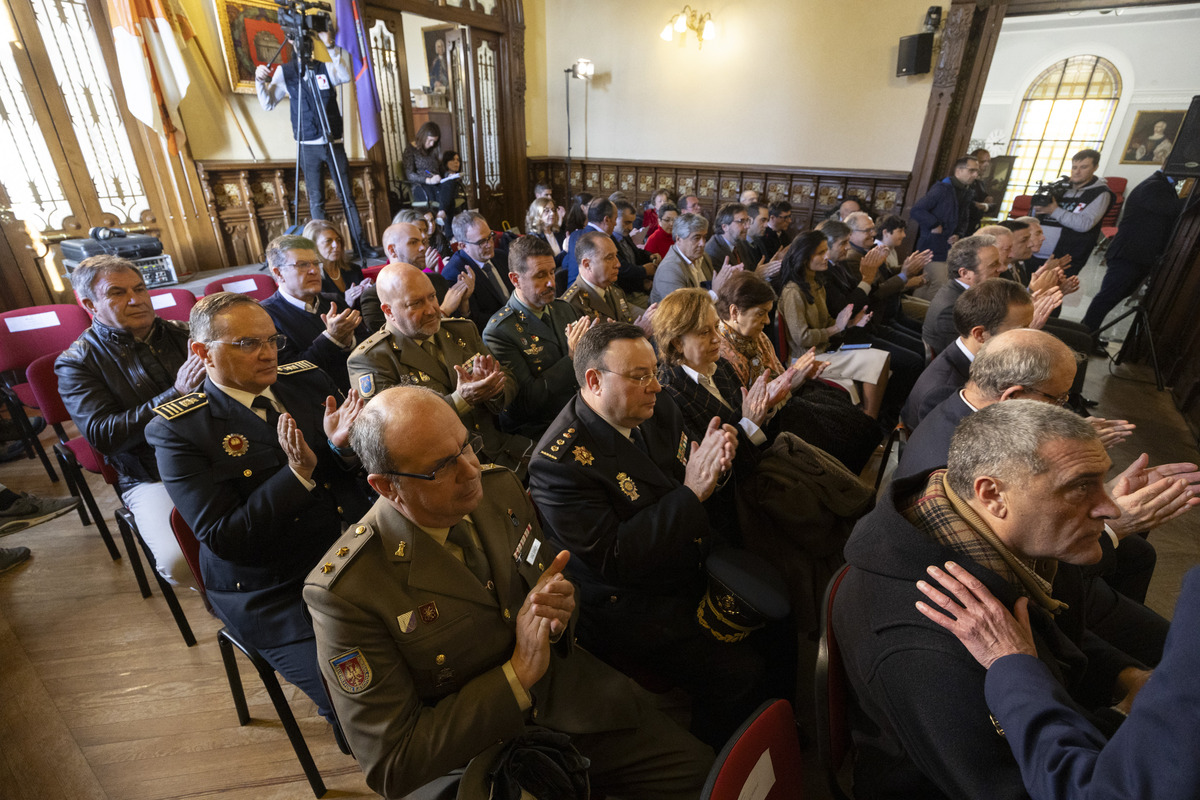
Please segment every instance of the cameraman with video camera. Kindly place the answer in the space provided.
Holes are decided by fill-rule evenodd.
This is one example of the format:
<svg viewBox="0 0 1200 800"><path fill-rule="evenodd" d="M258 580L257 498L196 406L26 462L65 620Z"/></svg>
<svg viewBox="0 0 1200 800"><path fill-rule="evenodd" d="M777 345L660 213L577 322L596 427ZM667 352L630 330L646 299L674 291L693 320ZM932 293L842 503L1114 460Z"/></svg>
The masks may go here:
<svg viewBox="0 0 1200 800"><path fill-rule="evenodd" d="M343 121L334 87L352 80L349 53L334 44L334 28L328 11L310 15L305 13L309 8L330 9L328 4L295 0L288 2L276 1L281 7L278 18L288 39L272 62L281 57L283 49L290 47L292 57L272 72L271 65L258 65L255 74L256 93L264 110L271 111L286 97L290 98L290 111L293 137L299 142L298 162L304 177L311 219L326 220L322 167L328 163L356 249L364 249L360 222L349 180L349 166L343 142ZM311 38L315 33L329 53L329 62L323 62L313 57L314 45ZM302 66L305 73L312 72L301 97ZM322 115L327 120L328 132L324 130Z"/></svg>
<svg viewBox="0 0 1200 800"><path fill-rule="evenodd" d="M1067 277L1078 275L1087 262L1098 239L1102 220L1112 201L1112 193L1103 178L1095 175L1101 154L1093 149L1084 149L1073 155L1070 178L1041 188L1034 198L1032 211L1041 223L1045 234L1045 242L1036 256L1044 261L1050 257L1071 256L1071 261L1063 271Z"/></svg>

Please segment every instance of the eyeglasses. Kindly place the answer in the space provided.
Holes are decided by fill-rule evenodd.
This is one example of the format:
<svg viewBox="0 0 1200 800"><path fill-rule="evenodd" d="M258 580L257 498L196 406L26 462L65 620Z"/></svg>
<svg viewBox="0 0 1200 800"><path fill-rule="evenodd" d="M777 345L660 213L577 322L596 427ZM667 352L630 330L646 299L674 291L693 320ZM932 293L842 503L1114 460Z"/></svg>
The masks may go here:
<svg viewBox="0 0 1200 800"><path fill-rule="evenodd" d="M1069 399L1069 391L1060 395L1055 396L1030 387L1022 387L1023 391L1041 396L1057 406L1061 407L1066 405Z"/></svg>
<svg viewBox="0 0 1200 800"><path fill-rule="evenodd" d="M652 372L639 376L632 376L602 368L597 368L598 371L615 375L638 384L641 389L645 389L649 387L651 381L657 381L657 377L656 373Z"/></svg>
<svg viewBox="0 0 1200 800"><path fill-rule="evenodd" d="M860 229L854 227L853 232L858 233L869 233L874 234L874 228Z"/></svg>
<svg viewBox="0 0 1200 800"><path fill-rule="evenodd" d="M283 267L290 267L302 272L312 271L321 267L321 262L317 261L299 261L293 263L280 265Z"/></svg>
<svg viewBox="0 0 1200 800"><path fill-rule="evenodd" d="M273 350L283 349L287 341L285 335L277 334L264 339L252 338L245 338L233 341L213 340L205 343L208 345L221 344L238 347L245 354L256 354L265 346Z"/></svg>
<svg viewBox="0 0 1200 800"><path fill-rule="evenodd" d="M384 472L384 474L400 477L406 477L428 481L434 481L445 475L457 464L458 460L467 454L469 449L474 455L482 452L483 446L482 438L476 434L471 434L457 453L436 463L429 473L414 473L394 471Z"/></svg>
<svg viewBox="0 0 1200 800"><path fill-rule="evenodd" d="M464 241L463 244L470 246L482 247L493 242L492 236L489 234L488 236L477 241Z"/></svg>

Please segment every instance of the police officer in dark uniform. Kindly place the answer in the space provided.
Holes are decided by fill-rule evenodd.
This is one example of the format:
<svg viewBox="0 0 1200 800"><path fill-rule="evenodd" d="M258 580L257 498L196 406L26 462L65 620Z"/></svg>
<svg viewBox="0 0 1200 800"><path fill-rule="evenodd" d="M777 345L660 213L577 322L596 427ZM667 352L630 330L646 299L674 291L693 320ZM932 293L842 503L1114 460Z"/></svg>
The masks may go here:
<svg viewBox="0 0 1200 800"><path fill-rule="evenodd" d="M569 304L555 298L554 257L549 245L538 237L526 236L512 243L509 253L510 278L516 288L505 305L491 317L483 332L483 340L517 382L518 396L500 417L504 429L535 439L539 437L577 389L572 359L577 343L592 322Z"/></svg>
<svg viewBox="0 0 1200 800"><path fill-rule="evenodd" d="M660 391L655 353L640 329L630 323L598 323L581 340L574 364L582 388L547 430L530 463L531 492L551 542L572 552L567 574L579 584L583 611L578 629L579 643L620 669L664 678L692 695L692 732L702 740L719 747L764 697L765 666L749 641L729 641L704 628L697 615L706 586L705 562L718 538L704 506L730 465L738 438L731 428L714 419L701 443L688 439L678 407Z"/></svg>
<svg viewBox="0 0 1200 800"><path fill-rule="evenodd" d="M466 319L442 319L434 285L424 272L407 263L391 263L378 274L377 289L386 322L384 328L371 336L350 354L348 366L353 386L366 400L390 387L407 383L423 386L439 393L454 409L465 426L483 439L483 458L514 470L523 480L533 443L529 438L499 431L495 419L517 396L517 386L511 374L499 364L482 341L474 323Z"/></svg>
<svg viewBox="0 0 1200 800"><path fill-rule="evenodd" d="M173 502L200 542L200 565L209 600L217 616L266 658L279 673L308 694L323 715L328 715L328 703L316 667L316 652L311 625L304 615L301 594L303 579L341 532L342 523L358 519L370 505L357 462L348 446L350 426L363 405L356 394L338 408L333 381L309 361L277 366L278 335L270 316L249 296L219 292L202 299L191 312L192 349L204 362L208 375L200 390L160 405L145 437L155 449L159 471Z"/></svg>

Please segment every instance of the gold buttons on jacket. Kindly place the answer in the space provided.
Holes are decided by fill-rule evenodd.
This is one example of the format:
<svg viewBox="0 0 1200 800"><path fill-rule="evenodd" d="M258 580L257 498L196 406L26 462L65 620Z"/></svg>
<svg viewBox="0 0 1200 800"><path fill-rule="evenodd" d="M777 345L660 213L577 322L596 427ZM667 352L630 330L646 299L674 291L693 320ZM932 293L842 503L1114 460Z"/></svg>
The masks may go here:
<svg viewBox="0 0 1200 800"><path fill-rule="evenodd" d="M435 659L435 663L440 666L444 664L446 660L444 654L438 654Z"/></svg>

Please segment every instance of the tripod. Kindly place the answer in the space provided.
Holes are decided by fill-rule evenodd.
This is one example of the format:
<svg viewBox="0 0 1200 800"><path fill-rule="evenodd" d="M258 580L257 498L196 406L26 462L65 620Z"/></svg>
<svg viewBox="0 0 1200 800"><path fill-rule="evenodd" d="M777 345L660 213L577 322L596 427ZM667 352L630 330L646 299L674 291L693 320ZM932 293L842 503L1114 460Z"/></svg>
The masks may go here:
<svg viewBox="0 0 1200 800"><path fill-rule="evenodd" d="M1157 358L1152 332L1145 308L1145 299L1148 294L1152 276L1147 276L1134 294L1135 306L1096 331L1097 336L1132 315L1134 319L1129 331L1120 349L1113 360L1113 364L1121 364L1129 354L1138 338L1144 335L1148 346L1155 378L1156 387L1159 392L1164 391L1165 385Z"/></svg>
<svg viewBox="0 0 1200 800"><path fill-rule="evenodd" d="M299 191L303 148L319 146L325 148L325 162L328 166L340 199L360 267L366 267L368 251L357 209L354 204L349 178L342 166L341 160L332 140L332 130L327 110L321 99L320 75L313 65L311 32L302 32L300 41L289 36L288 41L297 60L298 82L296 123L293 133L298 142L294 177L293 207L297 228L299 225ZM311 104L321 145L305 144L300 139L303 128L306 100ZM282 46L272 62L283 52ZM319 177L315 182L323 190ZM315 168L320 171L319 162Z"/></svg>

